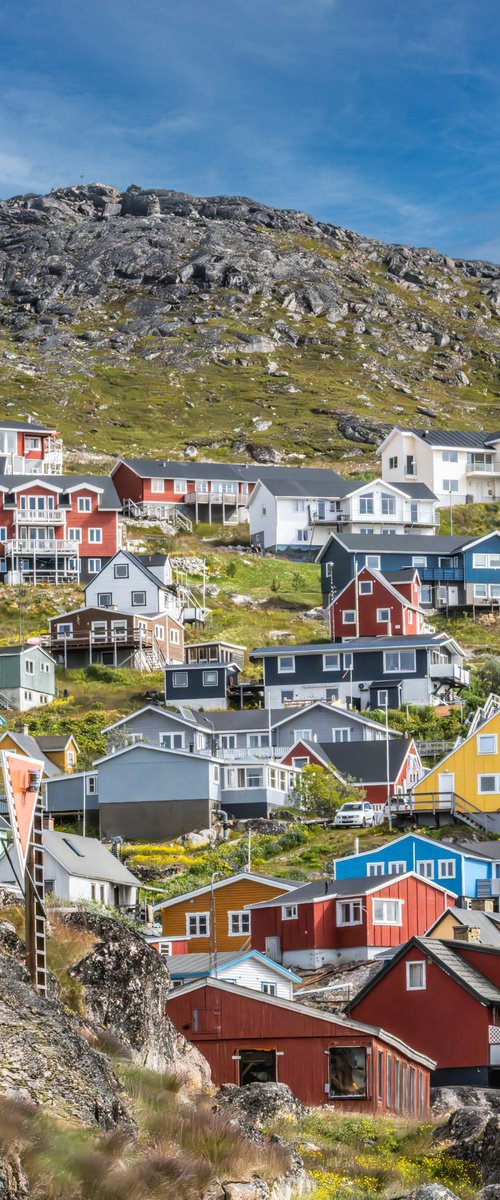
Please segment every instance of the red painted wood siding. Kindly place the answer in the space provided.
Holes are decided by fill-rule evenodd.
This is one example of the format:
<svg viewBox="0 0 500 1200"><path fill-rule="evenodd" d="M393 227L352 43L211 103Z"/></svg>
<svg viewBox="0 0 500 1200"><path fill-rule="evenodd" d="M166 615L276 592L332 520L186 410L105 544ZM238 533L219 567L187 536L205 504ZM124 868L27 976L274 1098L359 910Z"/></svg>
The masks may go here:
<svg viewBox="0 0 500 1200"><path fill-rule="evenodd" d="M424 617L409 607L408 602L403 595L399 601L381 579L377 579L368 569L362 569L358 574L358 626L344 622L343 615L345 610L356 611L356 584L354 579L330 607L330 632L333 639L356 636L373 637L388 633L389 627L386 622L377 622L377 609L389 608L391 618L390 627L391 635L418 634L424 625ZM373 593L365 595L360 592L359 585L360 581L371 581ZM412 592L417 594L412 603L418 604L418 589L410 588Z"/></svg>
<svg viewBox="0 0 500 1200"><path fill-rule="evenodd" d="M246 1047L278 1050L277 1067L278 1081L286 1083L305 1104L317 1106L328 1102L325 1086L328 1079L328 1050L333 1046L365 1046L368 1050L368 1098L364 1100L334 1100L335 1108L354 1113L381 1112L389 1111L386 1102L386 1052L423 1072L424 1112L428 1112L429 1096L429 1074L427 1069L413 1063L411 1055L397 1054L380 1039L336 1024L334 1019L326 1022L310 1015L268 1004L260 999L243 996L237 988L232 992L219 992L206 986L187 994L173 994L167 1005L167 1012L179 1030L198 1047L210 1064L215 1085L238 1081L238 1063L233 1056ZM373 1064L378 1062L378 1051L382 1052L383 1079L382 1096L378 1098L377 1080L373 1078ZM196 1011L199 1032L194 1031Z"/></svg>
<svg viewBox="0 0 500 1200"><path fill-rule="evenodd" d="M81 542L74 546L83 557L112 557L119 547L118 528L118 515L116 511L99 510L99 495L84 485L80 489L71 493L71 504L64 508L66 519L66 530L77 528L82 530ZM27 498L31 496L52 498L55 509L59 507L60 494L41 482L16 493L17 526L30 526L30 513L21 511L21 495ZM0 493L0 525L7 527L7 540L13 537L15 532L14 509L4 507L4 493ZM91 501L91 512L78 512L78 497L88 497ZM90 542L88 530L95 527L102 531L102 542ZM64 525L55 523L54 528L55 540L63 540L67 536ZM51 526L49 514L46 525Z"/></svg>
<svg viewBox="0 0 500 1200"><path fill-rule="evenodd" d="M138 504L143 498L143 480L125 464L121 463L112 476L112 482L119 497L122 503L129 498Z"/></svg>
<svg viewBox="0 0 500 1200"><path fill-rule="evenodd" d="M381 1022L395 1035L405 1040L409 1038L416 1049L436 1060L438 1069L481 1066L488 1064L488 1026L491 1022L491 1009L485 1007L457 983L436 964L428 960L425 990L408 991L406 985L406 962L424 959L421 950L414 947L372 988L365 998L351 1007L351 1015L362 1022ZM473 965L479 965L476 958Z"/></svg>
<svg viewBox="0 0 500 1200"><path fill-rule="evenodd" d="M163 492L156 492L152 490L151 479L156 478L153 474L148 478L140 479L126 464L120 464L113 476L113 482L119 496L122 501L130 499L137 503L143 501L148 501L160 503L182 503L186 494L194 492L196 487L196 481L189 477L189 465L186 463L186 474L184 478L187 484L187 492L175 491L175 479L164 478ZM248 493L244 494L249 497L256 483L246 481L239 481L239 494L242 495L243 482L248 486ZM212 481L208 480L208 487L210 491ZM214 481L217 481L217 476L214 472Z"/></svg>

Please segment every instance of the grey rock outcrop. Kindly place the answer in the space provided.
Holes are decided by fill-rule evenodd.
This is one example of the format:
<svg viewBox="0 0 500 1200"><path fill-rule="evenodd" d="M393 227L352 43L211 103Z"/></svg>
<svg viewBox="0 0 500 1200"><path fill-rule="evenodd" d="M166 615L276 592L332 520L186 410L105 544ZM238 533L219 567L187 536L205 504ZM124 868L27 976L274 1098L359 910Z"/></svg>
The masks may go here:
<svg viewBox="0 0 500 1200"><path fill-rule="evenodd" d="M243 1087L231 1084L223 1085L216 1095L213 1107L223 1115L245 1126L261 1127L285 1119L299 1120L307 1114L308 1110L285 1084L273 1083L253 1083Z"/></svg>
<svg viewBox="0 0 500 1200"><path fill-rule="evenodd" d="M180 1076L188 1089L195 1091L210 1090L211 1084L208 1063L199 1052L178 1033L165 1011L169 985L168 970L156 951L147 945L141 936L113 918L84 911L76 911L66 915L67 924L94 932L99 940L89 954L72 968L72 975L82 986L86 1013L95 1025L109 1031L129 1052L134 1061L154 1071L165 1071Z"/></svg>

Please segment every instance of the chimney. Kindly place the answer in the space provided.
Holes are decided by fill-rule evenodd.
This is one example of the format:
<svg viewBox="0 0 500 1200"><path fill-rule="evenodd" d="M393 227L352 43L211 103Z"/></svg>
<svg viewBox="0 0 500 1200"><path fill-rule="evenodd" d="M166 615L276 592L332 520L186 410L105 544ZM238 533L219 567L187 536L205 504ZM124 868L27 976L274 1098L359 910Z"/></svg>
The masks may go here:
<svg viewBox="0 0 500 1200"><path fill-rule="evenodd" d="M476 898L471 900L470 907L471 909L488 913L496 912L495 905L495 899L483 897L481 898Z"/></svg>
<svg viewBox="0 0 500 1200"><path fill-rule="evenodd" d="M47 813L43 813L43 828L47 830L54 831L54 817Z"/></svg>
<svg viewBox="0 0 500 1200"><path fill-rule="evenodd" d="M458 925L453 927L453 936L455 941L463 943L476 943L481 941L480 929L478 927L463 925Z"/></svg>

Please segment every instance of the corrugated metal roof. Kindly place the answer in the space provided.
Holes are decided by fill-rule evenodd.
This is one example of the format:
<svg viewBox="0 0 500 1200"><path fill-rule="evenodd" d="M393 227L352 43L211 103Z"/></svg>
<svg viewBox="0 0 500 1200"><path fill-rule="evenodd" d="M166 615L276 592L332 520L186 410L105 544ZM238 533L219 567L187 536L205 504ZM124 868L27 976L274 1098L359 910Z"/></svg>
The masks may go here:
<svg viewBox="0 0 500 1200"><path fill-rule="evenodd" d="M327 877L298 886L291 892L264 902L249 904L246 908L257 909L286 906L293 904L306 903L316 899L327 898L357 897L378 889L385 884L396 882L398 877L394 875L385 875L376 877L368 876L341 880L337 880Z"/></svg>
<svg viewBox="0 0 500 1200"><path fill-rule="evenodd" d="M65 834L50 830L43 830L43 848L56 859L71 875L98 880L118 885L141 886L140 882L117 857L112 854L98 839L85 837L75 834Z"/></svg>
<svg viewBox="0 0 500 1200"><path fill-rule="evenodd" d="M340 643L308 643L280 645L257 648L251 651L249 655L250 660L268 657L274 657L286 654L324 654L347 653L352 650L369 651L377 649L419 648L444 646L453 641L452 636L441 633L430 633L411 636L350 638Z"/></svg>
<svg viewBox="0 0 500 1200"><path fill-rule="evenodd" d="M120 460L142 478L179 478L194 481L198 479L207 480L224 480L256 483L259 479L266 483L296 478L298 474L311 479L326 479L335 478L343 481L341 476L326 468L299 466L290 467L282 466L273 466L256 463L184 462L169 460L127 459Z"/></svg>
<svg viewBox="0 0 500 1200"><path fill-rule="evenodd" d="M410 431L430 445L438 447L442 446L464 448L485 448L490 442L499 438L500 434L493 432L479 432L433 429L426 430L414 429Z"/></svg>
<svg viewBox="0 0 500 1200"><path fill-rule="evenodd" d="M377 741L364 741L361 748L359 742L319 743L319 749L342 775L349 775L365 784L381 783L386 780L387 770L386 762L387 750L385 738ZM411 743L408 739L391 738L388 742L390 779L394 783L403 765Z"/></svg>
<svg viewBox="0 0 500 1200"><path fill-rule="evenodd" d="M336 541L347 549L354 552L380 553L390 553L395 554L410 553L415 555L438 554L450 554L458 551L461 547L470 543L474 539L470 534L458 536L413 534L393 535L385 533L375 534L366 534L343 532L339 534L332 534L329 541L318 556L318 562L323 558L329 544Z"/></svg>

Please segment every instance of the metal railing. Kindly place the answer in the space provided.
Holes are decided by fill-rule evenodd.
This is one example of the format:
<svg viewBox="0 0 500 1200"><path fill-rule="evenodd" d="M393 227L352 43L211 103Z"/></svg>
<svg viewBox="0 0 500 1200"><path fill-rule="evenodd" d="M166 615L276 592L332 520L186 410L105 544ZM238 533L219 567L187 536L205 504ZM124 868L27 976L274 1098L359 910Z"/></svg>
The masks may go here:
<svg viewBox="0 0 500 1200"><path fill-rule="evenodd" d="M494 833L497 822L497 814L483 810L476 804L452 790L440 792L417 792L413 791L409 798L414 814L438 817L443 813L448 813L479 830Z"/></svg>
<svg viewBox="0 0 500 1200"><path fill-rule="evenodd" d="M78 558L79 552L79 543L63 539L32 539L17 538L9 540L5 545L6 554L26 554L30 555L45 554L68 554L75 558Z"/></svg>
<svg viewBox="0 0 500 1200"><path fill-rule="evenodd" d="M30 526L31 525L43 524L48 525L64 522L65 516L65 511L59 508L48 508L38 509L34 511L22 508L16 509L15 516L18 524Z"/></svg>

